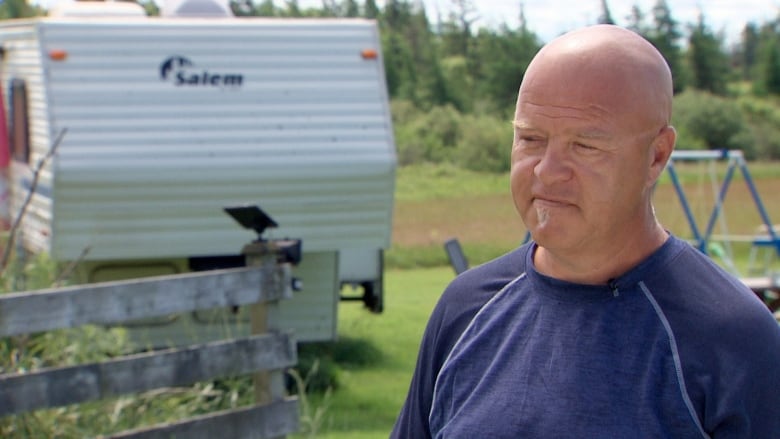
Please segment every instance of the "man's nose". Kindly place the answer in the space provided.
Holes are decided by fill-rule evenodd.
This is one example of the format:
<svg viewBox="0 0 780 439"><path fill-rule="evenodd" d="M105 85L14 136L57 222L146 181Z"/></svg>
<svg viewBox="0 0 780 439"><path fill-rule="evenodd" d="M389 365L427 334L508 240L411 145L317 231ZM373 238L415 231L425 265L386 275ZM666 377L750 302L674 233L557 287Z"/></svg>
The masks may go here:
<svg viewBox="0 0 780 439"><path fill-rule="evenodd" d="M543 184L551 184L560 181L568 180L571 176L571 165L566 146L561 144L554 144L550 142L541 158L534 168L534 174Z"/></svg>

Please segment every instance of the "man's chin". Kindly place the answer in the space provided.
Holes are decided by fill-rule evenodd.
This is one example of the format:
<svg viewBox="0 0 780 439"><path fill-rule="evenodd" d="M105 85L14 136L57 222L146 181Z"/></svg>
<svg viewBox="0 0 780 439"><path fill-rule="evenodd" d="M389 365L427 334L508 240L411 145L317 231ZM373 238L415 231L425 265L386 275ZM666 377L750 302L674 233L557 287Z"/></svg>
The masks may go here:
<svg viewBox="0 0 780 439"><path fill-rule="evenodd" d="M549 223L543 226L537 226L531 230L531 238L540 246L551 249L561 249L565 248L569 240L569 236L566 232L566 228L562 227L555 227Z"/></svg>

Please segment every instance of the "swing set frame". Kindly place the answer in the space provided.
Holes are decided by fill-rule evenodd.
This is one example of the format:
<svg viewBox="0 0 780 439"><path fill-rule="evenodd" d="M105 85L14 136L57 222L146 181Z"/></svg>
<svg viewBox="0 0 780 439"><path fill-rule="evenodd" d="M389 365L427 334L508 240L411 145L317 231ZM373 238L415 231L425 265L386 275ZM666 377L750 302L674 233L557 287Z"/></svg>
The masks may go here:
<svg viewBox="0 0 780 439"><path fill-rule="evenodd" d="M751 242L754 248L769 248L780 256L780 238L777 233L761 198L748 168L747 163L741 150L725 150L677 150L673 152L666 168L685 215L693 237L692 244L704 254L710 255L710 245L717 220L721 214L728 190L733 180L736 171L739 170L747 186L762 222L763 229L766 234L762 234L751 237ZM675 164L683 161L727 161L727 166L725 176L719 187L715 201L707 221L706 227L702 230L699 226L687 198ZM740 278L743 282L755 292L769 307L773 311L780 309L780 277L771 273L758 277Z"/></svg>

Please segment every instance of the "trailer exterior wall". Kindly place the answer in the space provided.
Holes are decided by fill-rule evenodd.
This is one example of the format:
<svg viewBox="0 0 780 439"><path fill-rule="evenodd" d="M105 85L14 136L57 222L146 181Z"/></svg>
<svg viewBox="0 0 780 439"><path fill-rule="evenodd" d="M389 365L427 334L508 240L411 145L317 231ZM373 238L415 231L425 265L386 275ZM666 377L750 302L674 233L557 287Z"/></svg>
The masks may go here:
<svg viewBox="0 0 780 439"><path fill-rule="evenodd" d="M45 75L42 48L38 37L39 29L37 21L22 21L4 22L0 36L0 43L4 50L2 67L0 71L2 75L6 109L11 109L7 102L11 99L10 78L24 79L26 89L30 160L28 164L11 160L11 174L13 178L11 194L11 210L16 213L24 202L33 175L32 170L47 154L51 148L50 127L50 108L47 97L48 91ZM52 192L46 189L52 187L54 178L53 171L53 160L48 160L39 173L39 188L32 196L25 217L23 237L27 247L35 251L48 251L51 243L53 210ZM10 132L19 131L18 121L13 114L7 113Z"/></svg>
<svg viewBox="0 0 780 439"><path fill-rule="evenodd" d="M49 136L66 127L68 131L57 153L53 185L47 188L54 200L50 252L55 259L75 259L89 246L88 260L231 254L251 237L220 210L225 205L258 204L282 226L271 236L303 238L305 252L347 248L382 248L389 247L395 156L381 61L361 58L361 49L380 48L375 26L369 21L343 21L337 26L309 20L145 19L87 22L83 20L45 20L39 25L42 50L61 49L68 53L66 61L46 61L51 126ZM165 62L174 63L165 79L161 75Z"/></svg>

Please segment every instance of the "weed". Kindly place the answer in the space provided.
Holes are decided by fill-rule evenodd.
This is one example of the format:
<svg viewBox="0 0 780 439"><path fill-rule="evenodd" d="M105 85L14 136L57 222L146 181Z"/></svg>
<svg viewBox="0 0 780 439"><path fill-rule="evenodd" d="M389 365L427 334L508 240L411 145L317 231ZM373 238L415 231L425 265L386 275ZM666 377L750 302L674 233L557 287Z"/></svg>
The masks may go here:
<svg viewBox="0 0 780 439"><path fill-rule="evenodd" d="M320 361L315 359L306 374L302 376L297 369L290 369L287 374L293 380L301 411L300 414L300 422L301 428L299 434L304 437L315 438L321 430L329 407L332 395L332 387L326 387L321 403L315 406L309 396L312 390L311 387L313 381L318 374Z"/></svg>

